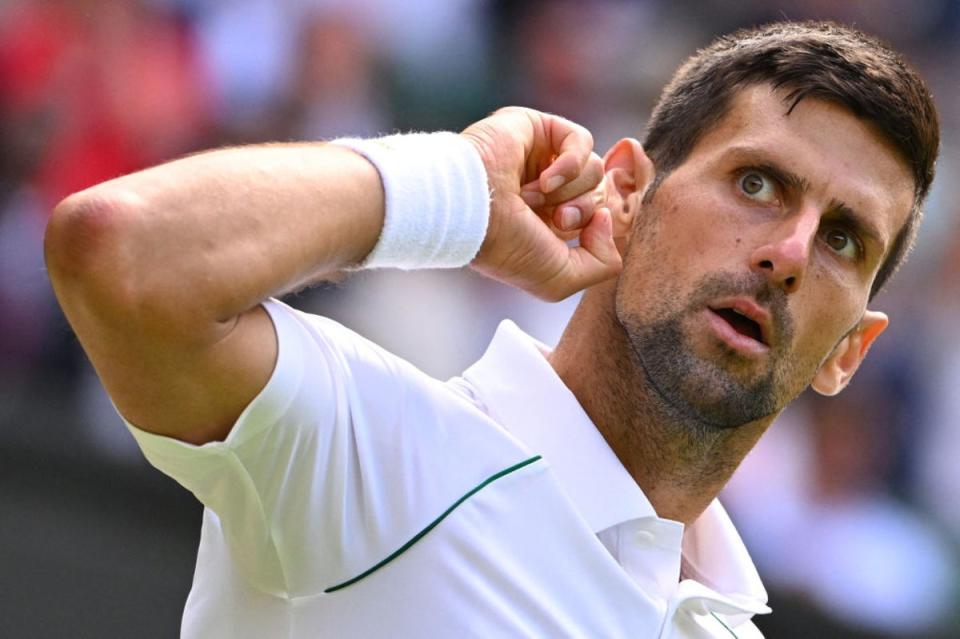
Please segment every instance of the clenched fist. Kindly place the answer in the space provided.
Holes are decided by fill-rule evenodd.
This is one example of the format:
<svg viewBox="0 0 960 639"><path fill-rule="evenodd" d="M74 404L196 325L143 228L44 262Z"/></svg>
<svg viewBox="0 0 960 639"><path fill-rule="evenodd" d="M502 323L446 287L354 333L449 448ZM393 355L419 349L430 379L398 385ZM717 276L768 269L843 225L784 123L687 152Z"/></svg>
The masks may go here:
<svg viewBox="0 0 960 639"><path fill-rule="evenodd" d="M461 132L478 149L487 172L492 201L488 231L480 252L470 265L482 274L518 287L546 300L559 300L591 285L615 276L622 269L621 257L614 243L611 213L605 202L603 183L603 160L593 151L593 136L584 128L558 116L518 107L506 107ZM567 240L578 238L578 246L569 246Z"/></svg>

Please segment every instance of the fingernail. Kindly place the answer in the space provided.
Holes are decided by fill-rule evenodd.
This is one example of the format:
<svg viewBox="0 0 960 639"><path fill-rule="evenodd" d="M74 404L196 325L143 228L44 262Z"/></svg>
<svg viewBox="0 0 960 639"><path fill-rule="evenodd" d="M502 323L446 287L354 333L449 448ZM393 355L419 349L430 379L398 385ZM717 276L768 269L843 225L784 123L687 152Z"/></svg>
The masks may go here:
<svg viewBox="0 0 960 639"><path fill-rule="evenodd" d="M574 206L566 206L561 209L560 216L560 222L562 230L569 230L577 227L581 224L582 215L580 209Z"/></svg>
<svg viewBox="0 0 960 639"><path fill-rule="evenodd" d="M565 183L565 178L560 175L555 175L547 180L545 191L547 192L551 192L561 186Z"/></svg>

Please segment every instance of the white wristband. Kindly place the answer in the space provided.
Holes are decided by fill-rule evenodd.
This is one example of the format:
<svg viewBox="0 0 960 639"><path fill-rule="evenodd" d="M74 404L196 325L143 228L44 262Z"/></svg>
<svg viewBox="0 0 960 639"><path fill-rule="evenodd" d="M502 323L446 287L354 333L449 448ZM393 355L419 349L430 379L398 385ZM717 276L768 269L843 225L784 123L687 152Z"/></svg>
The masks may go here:
<svg viewBox="0 0 960 639"><path fill-rule="evenodd" d="M476 256L486 235L490 199L485 168L478 152L471 143L453 132L395 135L374 139L341 138L331 142L349 148L362 155L376 167L380 175L385 195L385 218L379 241L363 263L364 268L393 267L402 269L459 267L467 264Z"/></svg>

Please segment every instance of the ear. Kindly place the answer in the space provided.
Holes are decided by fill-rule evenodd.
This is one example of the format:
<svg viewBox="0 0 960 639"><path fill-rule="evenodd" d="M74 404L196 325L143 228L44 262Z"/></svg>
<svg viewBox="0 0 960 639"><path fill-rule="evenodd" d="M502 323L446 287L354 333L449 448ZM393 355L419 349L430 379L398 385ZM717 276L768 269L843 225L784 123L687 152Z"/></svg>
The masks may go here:
<svg viewBox="0 0 960 639"><path fill-rule="evenodd" d="M810 386L821 395L832 396L838 394L850 381L877 337L884 331L889 323L888 317L881 312L867 310L857 327L842 340L818 370Z"/></svg>
<svg viewBox="0 0 960 639"><path fill-rule="evenodd" d="M626 236L632 224L644 192L654 177L654 167L638 140L631 138L623 138L611 147L604 156L604 183L606 203L612 214L615 238Z"/></svg>

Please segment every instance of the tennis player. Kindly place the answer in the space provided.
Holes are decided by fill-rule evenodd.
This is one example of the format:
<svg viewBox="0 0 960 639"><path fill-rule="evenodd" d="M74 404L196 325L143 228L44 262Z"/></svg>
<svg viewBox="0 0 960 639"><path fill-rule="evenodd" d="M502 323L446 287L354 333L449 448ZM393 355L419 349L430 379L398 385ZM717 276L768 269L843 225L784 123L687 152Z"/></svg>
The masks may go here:
<svg viewBox="0 0 960 639"><path fill-rule="evenodd" d="M625 137L599 157L587 130L559 117L522 108L505 108L461 132L214 150L126 176L71 196L56 208L46 235L47 261L58 299L114 402L150 461L194 493L206 505L195 577L181 626L184 637L758 637L752 616L768 612L764 588L716 494L782 408L807 386L829 395L844 389L889 319L867 305L903 259L914 237L938 150L938 123L928 90L897 54L872 38L831 23L783 23L723 37L685 62L667 86L649 122L645 143ZM438 381L330 319L300 313L274 298L352 269L466 266L550 300L587 289L560 342L553 351L504 322L481 360L452 381Z"/></svg>

